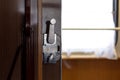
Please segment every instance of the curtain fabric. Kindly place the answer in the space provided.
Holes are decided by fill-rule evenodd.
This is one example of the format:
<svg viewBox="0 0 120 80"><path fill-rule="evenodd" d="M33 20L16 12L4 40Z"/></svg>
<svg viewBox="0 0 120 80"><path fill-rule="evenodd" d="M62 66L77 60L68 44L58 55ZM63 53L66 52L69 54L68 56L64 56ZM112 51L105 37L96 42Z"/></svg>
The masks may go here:
<svg viewBox="0 0 120 80"><path fill-rule="evenodd" d="M115 26L113 19L113 13L112 15L113 5L113 0L63 0L62 3L62 28L114 28ZM62 33L62 51L67 53L68 55L75 52L81 52L89 54L89 53L93 53L97 56L99 57L103 57L107 58L112 59L116 58L115 45L115 31L109 30L63 30ZM69 5L68 3L69 1Z"/></svg>

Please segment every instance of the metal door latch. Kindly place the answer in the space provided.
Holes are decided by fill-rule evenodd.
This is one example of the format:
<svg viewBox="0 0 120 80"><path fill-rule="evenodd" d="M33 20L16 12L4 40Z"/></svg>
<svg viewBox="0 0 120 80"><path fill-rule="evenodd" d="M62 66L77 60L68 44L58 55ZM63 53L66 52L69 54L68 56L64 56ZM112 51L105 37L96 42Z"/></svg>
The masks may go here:
<svg viewBox="0 0 120 80"><path fill-rule="evenodd" d="M49 29L49 33L48 34L44 34L43 38L44 37L43 51L43 59L44 63L56 63L60 58L60 51L58 51L59 49L58 50L57 40L57 36L54 32L54 28L56 23L56 20L55 19L51 19Z"/></svg>

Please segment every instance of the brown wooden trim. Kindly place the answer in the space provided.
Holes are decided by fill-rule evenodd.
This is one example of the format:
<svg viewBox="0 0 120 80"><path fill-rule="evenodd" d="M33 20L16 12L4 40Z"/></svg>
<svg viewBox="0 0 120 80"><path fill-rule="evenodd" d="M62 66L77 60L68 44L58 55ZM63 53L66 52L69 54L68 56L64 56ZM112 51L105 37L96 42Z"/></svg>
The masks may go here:
<svg viewBox="0 0 120 80"><path fill-rule="evenodd" d="M31 25L32 21L31 23L32 19L31 21L32 17L31 19L31 8L32 8L31 4L31 0L25 0L25 23L26 21L25 25L26 23L25 28L26 43L26 56L25 54L26 58L26 61L25 59L26 63L26 67L25 65L26 69L25 67L26 71L25 78L22 80L34 80L34 52L35 54L34 47L34 33L33 35L34 30L32 33L32 29L33 27Z"/></svg>
<svg viewBox="0 0 120 80"><path fill-rule="evenodd" d="M42 39L43 41L42 36L42 0L38 0L38 80L42 80Z"/></svg>
<svg viewBox="0 0 120 80"><path fill-rule="evenodd" d="M23 70L25 70L23 74L24 74L22 80L42 80L42 70L41 72L42 68L42 49L41 51L42 47L42 38L41 40L42 36L41 25L41 12L40 7L41 9L40 5L41 5L40 1L42 0L26 0L25 5L25 10L26 14L25 15L25 24L26 22L25 29L25 34L26 34L25 38L26 46L25 45L26 50L23 56L24 56L24 60L22 61L25 61L23 65ZM38 17L39 15L40 17Z"/></svg>

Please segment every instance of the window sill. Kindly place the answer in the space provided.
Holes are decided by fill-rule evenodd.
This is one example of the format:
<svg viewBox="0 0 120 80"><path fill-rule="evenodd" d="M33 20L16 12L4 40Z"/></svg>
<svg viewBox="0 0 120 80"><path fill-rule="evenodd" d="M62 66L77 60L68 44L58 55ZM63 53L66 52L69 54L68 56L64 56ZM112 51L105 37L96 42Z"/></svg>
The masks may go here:
<svg viewBox="0 0 120 80"><path fill-rule="evenodd" d="M69 56L65 53L62 54L62 59L83 59L87 58L85 59L90 58L88 59L92 58L90 59L94 58L98 58L93 54L83 54L85 55L77 53L69 55Z"/></svg>
<svg viewBox="0 0 120 80"><path fill-rule="evenodd" d="M106 58L102 58L98 57L94 54L85 54L75 53L68 56L66 53L62 53L62 58L63 60L68 59L108 59ZM117 54L119 60L120 57L120 54ZM114 59L113 58L113 60L114 60Z"/></svg>

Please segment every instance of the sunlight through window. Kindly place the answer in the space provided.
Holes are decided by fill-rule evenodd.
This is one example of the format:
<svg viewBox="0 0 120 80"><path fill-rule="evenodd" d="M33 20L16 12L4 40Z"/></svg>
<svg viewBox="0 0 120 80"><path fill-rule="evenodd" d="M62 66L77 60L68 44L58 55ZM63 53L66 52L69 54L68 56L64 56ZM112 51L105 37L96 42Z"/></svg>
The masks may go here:
<svg viewBox="0 0 120 80"><path fill-rule="evenodd" d="M62 28L114 28L115 26L113 20L113 16L112 12L113 8L113 0L62 0ZM101 57L113 58L115 55L115 49L114 51L115 45L115 31L111 30L62 30L62 51L68 53L66 54L70 54L76 52L93 53L97 54L96 55L96 56Z"/></svg>

